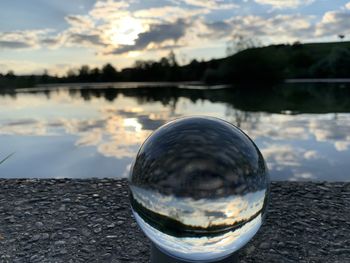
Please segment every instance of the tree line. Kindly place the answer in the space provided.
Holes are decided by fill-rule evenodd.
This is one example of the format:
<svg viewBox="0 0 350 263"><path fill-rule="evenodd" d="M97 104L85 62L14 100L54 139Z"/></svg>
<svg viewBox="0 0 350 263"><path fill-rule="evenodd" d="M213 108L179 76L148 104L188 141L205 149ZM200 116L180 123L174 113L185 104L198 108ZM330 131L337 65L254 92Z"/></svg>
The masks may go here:
<svg viewBox="0 0 350 263"><path fill-rule="evenodd" d="M77 70L69 70L65 76L60 77L49 75L47 71L40 75L16 76L12 70L5 74L0 74L0 87L11 87L30 86L38 84L64 83L105 82L172 81L200 81L211 84L225 83L230 84L237 84L251 82L266 84L272 84L280 82L287 78L350 78L350 42L317 43L309 44L302 44L298 42L286 45L272 45L265 47L254 47L254 43L249 42L249 46L244 49L241 44L235 46L240 48L237 53L221 59L213 59L209 61L198 61L194 59L186 65L180 66L173 51L159 60L137 60L132 67L119 70L111 64L107 64L101 67L91 68L87 65L83 65Z"/></svg>

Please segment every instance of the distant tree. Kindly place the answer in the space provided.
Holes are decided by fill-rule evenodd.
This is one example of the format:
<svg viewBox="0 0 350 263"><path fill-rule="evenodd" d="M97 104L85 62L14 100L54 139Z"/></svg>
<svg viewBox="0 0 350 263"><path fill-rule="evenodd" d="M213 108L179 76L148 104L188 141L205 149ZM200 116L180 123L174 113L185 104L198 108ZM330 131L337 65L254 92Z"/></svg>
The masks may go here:
<svg viewBox="0 0 350 263"><path fill-rule="evenodd" d="M174 54L173 50L171 50L168 55L167 58L170 66L178 66L178 64L175 53Z"/></svg>
<svg viewBox="0 0 350 263"><path fill-rule="evenodd" d="M166 57L162 57L159 62L162 67L169 67L170 65L169 59Z"/></svg>
<svg viewBox="0 0 350 263"><path fill-rule="evenodd" d="M83 65L79 70L79 76L85 76L89 75L90 71L90 69L88 65Z"/></svg>
<svg viewBox="0 0 350 263"><path fill-rule="evenodd" d="M345 38L345 35L343 34L339 34L338 37L341 41L342 40Z"/></svg>
<svg viewBox="0 0 350 263"><path fill-rule="evenodd" d="M9 70L5 76L5 77L9 79L13 79L16 78L15 74L13 70Z"/></svg>
<svg viewBox="0 0 350 263"><path fill-rule="evenodd" d="M91 81L90 73L90 69L88 65L85 65L81 66L81 67L78 72L79 76L78 74L79 81L83 82L87 82Z"/></svg>
<svg viewBox="0 0 350 263"><path fill-rule="evenodd" d="M102 69L102 80L105 81L116 81L118 76L117 70L110 64L109 63L105 65L104 65Z"/></svg>
<svg viewBox="0 0 350 263"><path fill-rule="evenodd" d="M69 69L66 74L65 79L64 77L64 82L74 82L78 81L77 75L77 71L73 69Z"/></svg>
<svg viewBox="0 0 350 263"><path fill-rule="evenodd" d="M136 60L134 64L134 68L139 69L144 69L142 70L148 69L152 67L152 65L155 65L156 63L155 61L151 60Z"/></svg>
<svg viewBox="0 0 350 263"><path fill-rule="evenodd" d="M68 78L72 78L76 76L76 71L72 69L69 69L66 74L66 75Z"/></svg>
<svg viewBox="0 0 350 263"><path fill-rule="evenodd" d="M296 41L292 44L292 48L295 49L302 49L303 47L302 43L300 41Z"/></svg>
<svg viewBox="0 0 350 263"><path fill-rule="evenodd" d="M189 60L188 59L187 55L182 53L180 55L180 60L182 65L183 65L187 64Z"/></svg>
<svg viewBox="0 0 350 263"><path fill-rule="evenodd" d="M196 59L192 59L190 63L188 64L194 66L195 66L199 64L198 60Z"/></svg>
<svg viewBox="0 0 350 263"><path fill-rule="evenodd" d="M226 54L229 56L239 52L247 49L254 48L261 46L261 45L260 41L252 37L250 37L245 35L237 34L236 34L232 36L232 38L227 43L226 50Z"/></svg>
<svg viewBox="0 0 350 263"><path fill-rule="evenodd" d="M48 83L49 81L49 73L47 69L44 69L42 76L41 74L40 82L43 83Z"/></svg>
<svg viewBox="0 0 350 263"><path fill-rule="evenodd" d="M95 81L96 82L100 81L101 72L100 69L96 67L97 68L95 68L90 71L91 81Z"/></svg>

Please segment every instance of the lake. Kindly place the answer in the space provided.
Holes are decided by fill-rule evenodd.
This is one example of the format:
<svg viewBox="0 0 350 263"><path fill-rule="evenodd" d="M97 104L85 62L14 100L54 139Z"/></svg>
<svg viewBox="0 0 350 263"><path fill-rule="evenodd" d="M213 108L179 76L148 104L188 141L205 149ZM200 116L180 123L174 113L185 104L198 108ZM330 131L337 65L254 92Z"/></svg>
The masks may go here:
<svg viewBox="0 0 350 263"><path fill-rule="evenodd" d="M0 178L56 178L127 177L131 162L141 144L155 129L168 121L182 116L195 115L205 115L218 117L228 121L244 130L255 142L263 154L268 166L272 180L307 181L311 180L332 181L350 181L350 87L345 84L301 84L284 84L274 91L248 88L243 90L222 86L208 87L197 85L164 83L160 84L125 83L107 84L54 85L32 89L21 89L0 93L0 160L11 153L15 153L0 166Z"/></svg>

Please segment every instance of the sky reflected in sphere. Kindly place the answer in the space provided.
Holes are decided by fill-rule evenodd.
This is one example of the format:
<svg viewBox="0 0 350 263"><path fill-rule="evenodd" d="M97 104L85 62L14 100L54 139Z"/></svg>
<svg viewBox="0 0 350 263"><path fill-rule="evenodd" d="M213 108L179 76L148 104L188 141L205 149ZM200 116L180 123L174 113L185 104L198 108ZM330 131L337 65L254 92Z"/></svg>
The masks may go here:
<svg viewBox="0 0 350 263"><path fill-rule="evenodd" d="M173 256L181 259L199 261L217 260L225 257L242 247L253 237L260 227L266 210L269 188L269 177L263 157L258 149L248 136L231 124L216 118L200 117L181 118L164 125L153 133L145 142L140 149L131 169L129 179L131 192L130 197L131 203L136 220L145 233L160 249Z"/></svg>

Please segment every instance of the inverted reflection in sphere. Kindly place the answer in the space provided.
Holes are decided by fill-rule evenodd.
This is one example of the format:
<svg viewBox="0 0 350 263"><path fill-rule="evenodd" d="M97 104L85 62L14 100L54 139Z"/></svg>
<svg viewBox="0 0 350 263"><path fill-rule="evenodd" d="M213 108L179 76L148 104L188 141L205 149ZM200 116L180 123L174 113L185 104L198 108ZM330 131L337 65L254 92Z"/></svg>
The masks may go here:
<svg viewBox="0 0 350 263"><path fill-rule="evenodd" d="M261 225L266 208L269 188L269 181L267 169L261 153L249 137L236 127L227 122L215 118L201 117L188 117L175 120L163 126L154 132L145 142L139 150L130 173L129 179L131 204L137 222L148 237L164 252L181 259L195 261L208 261L223 258L245 245L254 235Z"/></svg>

